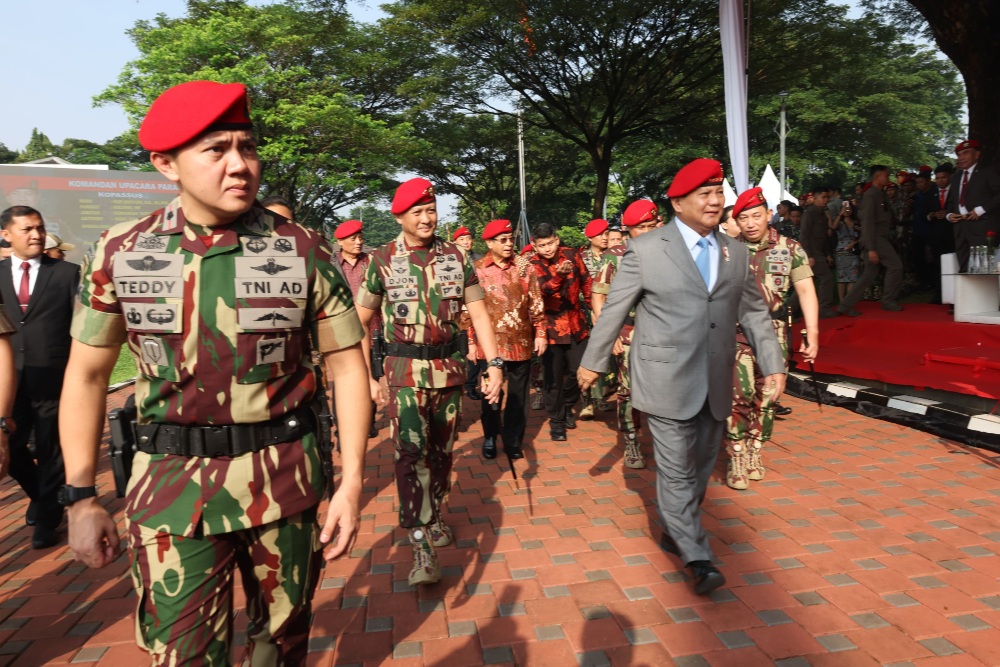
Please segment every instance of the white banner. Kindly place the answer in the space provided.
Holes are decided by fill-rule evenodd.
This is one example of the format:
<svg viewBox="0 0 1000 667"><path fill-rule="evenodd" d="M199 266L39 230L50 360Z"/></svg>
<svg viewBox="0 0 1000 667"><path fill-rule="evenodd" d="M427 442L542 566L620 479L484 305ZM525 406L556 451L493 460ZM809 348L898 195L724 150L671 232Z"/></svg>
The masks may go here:
<svg viewBox="0 0 1000 667"><path fill-rule="evenodd" d="M720 0L720 26L724 68L725 101L728 139L730 155L730 162L737 193L741 193L748 188L749 170L747 127L747 70L743 0Z"/></svg>

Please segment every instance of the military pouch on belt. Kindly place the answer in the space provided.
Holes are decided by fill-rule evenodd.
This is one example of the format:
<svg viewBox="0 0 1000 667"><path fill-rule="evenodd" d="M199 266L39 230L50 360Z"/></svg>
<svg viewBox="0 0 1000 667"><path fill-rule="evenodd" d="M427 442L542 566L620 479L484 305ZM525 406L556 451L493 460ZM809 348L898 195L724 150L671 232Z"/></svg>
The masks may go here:
<svg viewBox="0 0 1000 667"><path fill-rule="evenodd" d="M324 496L328 498L332 497L335 488L334 477L333 452L334 448L332 434L334 424L325 387L321 382L317 387L313 405L317 421L318 429L317 437L324 480Z"/></svg>
<svg viewBox="0 0 1000 667"><path fill-rule="evenodd" d="M378 380L385 375L384 368L385 359L387 355L387 344L381 329L377 328L373 330L371 346L371 372L373 379Z"/></svg>
<svg viewBox="0 0 1000 667"><path fill-rule="evenodd" d="M127 399L124 407L112 410L108 415L111 439L109 451L117 497L124 497L131 473L133 460L136 450L135 427L137 416L134 394Z"/></svg>

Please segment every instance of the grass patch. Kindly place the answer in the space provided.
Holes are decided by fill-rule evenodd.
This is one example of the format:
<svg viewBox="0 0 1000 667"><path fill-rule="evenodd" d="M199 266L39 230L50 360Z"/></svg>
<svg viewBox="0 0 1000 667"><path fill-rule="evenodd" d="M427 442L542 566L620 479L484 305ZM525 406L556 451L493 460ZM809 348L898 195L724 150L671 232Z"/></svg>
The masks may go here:
<svg viewBox="0 0 1000 667"><path fill-rule="evenodd" d="M109 385L113 385L135 378L137 374L137 367L127 344L121 347L119 357L110 377Z"/></svg>

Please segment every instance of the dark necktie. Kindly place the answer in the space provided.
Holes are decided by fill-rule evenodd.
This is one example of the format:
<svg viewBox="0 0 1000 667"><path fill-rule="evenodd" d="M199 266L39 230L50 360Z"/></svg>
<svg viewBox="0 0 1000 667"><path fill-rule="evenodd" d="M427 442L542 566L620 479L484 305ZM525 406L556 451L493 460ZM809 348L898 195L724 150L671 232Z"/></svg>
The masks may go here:
<svg viewBox="0 0 1000 667"><path fill-rule="evenodd" d="M968 170L964 170L961 184L960 197L960 204L962 207L966 207L966 188L968 181Z"/></svg>
<svg viewBox="0 0 1000 667"><path fill-rule="evenodd" d="M30 271L31 267L28 262L24 262L21 264L22 272L22 277L19 288L18 295L19 302L22 312L26 311L30 300Z"/></svg>

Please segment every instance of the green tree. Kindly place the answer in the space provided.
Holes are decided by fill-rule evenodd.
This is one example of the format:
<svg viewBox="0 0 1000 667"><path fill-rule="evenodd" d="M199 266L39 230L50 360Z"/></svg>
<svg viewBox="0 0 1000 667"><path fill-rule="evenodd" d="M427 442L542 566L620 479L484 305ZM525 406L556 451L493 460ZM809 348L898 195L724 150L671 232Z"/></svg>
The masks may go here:
<svg viewBox="0 0 1000 667"><path fill-rule="evenodd" d="M28 143L25 148L18 156L16 161L21 163L56 155L58 150L48 136L41 132L37 128L33 128L31 136Z"/></svg>
<svg viewBox="0 0 1000 667"><path fill-rule="evenodd" d="M98 144L87 140L68 138L55 150L58 156L74 164L104 164L115 170L142 170L151 171L153 168L149 161L148 152L143 150L139 144L135 133L130 131L103 144Z"/></svg>
<svg viewBox="0 0 1000 667"><path fill-rule="evenodd" d="M160 14L152 21L140 21L128 32L141 56L126 66L116 83L94 98L97 104L118 103L137 124L153 99L169 86L195 79L244 82L249 88L252 114L259 136L265 173L264 194L278 194L290 199L298 221L315 226L335 218L335 210L392 187L394 173L424 147L406 122L391 123L365 111L366 99L346 84L342 73L356 28L345 15L341 3L299 0L261 6L248 5L244 0L189 0L187 15L176 19Z"/></svg>
<svg viewBox="0 0 1000 667"><path fill-rule="evenodd" d="M391 212L379 207L375 202L366 202L363 206L351 207L348 219L354 219L363 221L363 233L366 246L377 247L394 240L400 234L400 226Z"/></svg>
<svg viewBox="0 0 1000 667"><path fill-rule="evenodd" d="M11 163L17 159L18 155L17 151L9 149L4 143L0 142L0 164Z"/></svg>

